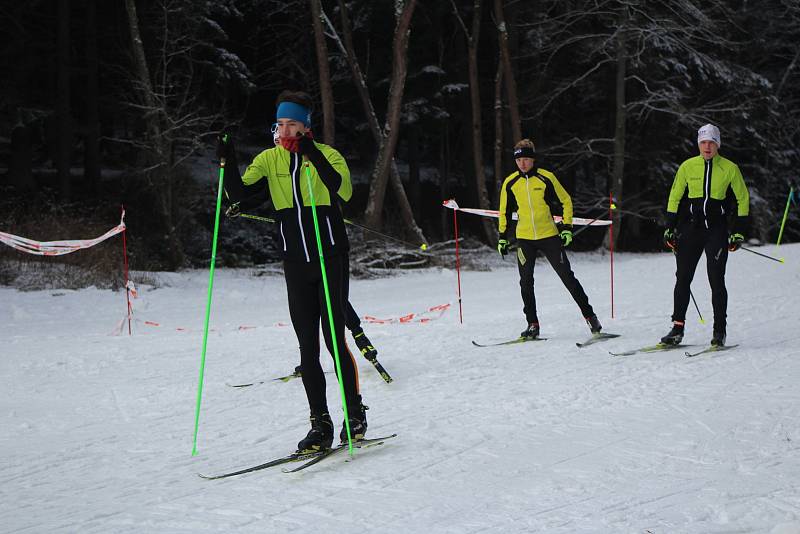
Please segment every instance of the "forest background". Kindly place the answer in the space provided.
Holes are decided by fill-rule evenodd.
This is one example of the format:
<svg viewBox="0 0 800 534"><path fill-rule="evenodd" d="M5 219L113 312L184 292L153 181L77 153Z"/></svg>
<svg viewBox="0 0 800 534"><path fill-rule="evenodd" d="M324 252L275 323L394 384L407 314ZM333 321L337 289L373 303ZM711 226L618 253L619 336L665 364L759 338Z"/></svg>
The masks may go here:
<svg viewBox="0 0 800 534"><path fill-rule="evenodd" d="M775 242L791 186L797 191L800 160L800 3L793 0L738 1L500 0L285 0L119 0L29 0L0 6L2 84L0 88L0 230L38 240L93 238L115 225L124 204L132 269L168 270L209 265L219 165L213 157L219 131L231 132L242 164L271 145L276 95L285 88L308 91L316 101L313 128L317 139L339 148L350 164L356 193L343 212L355 223L412 243L445 243L453 239L452 211L442 208L442 199L455 198L461 206L497 209L501 180L515 169L510 147L523 136L536 142L538 164L553 171L573 196L576 216L606 218L614 197L614 248L635 251L660 250L668 190L679 163L697 153L696 129L710 121L722 130L722 154L740 165L751 193L751 223L747 238ZM266 264L279 258L272 228L266 222L222 218L218 259L225 266ZM111 272L119 272L118 242L60 260ZM459 219L461 237L493 246L497 237L495 221L465 214ZM15 282L21 262L37 262L8 247L0 247L0 284ZM582 250L610 246L606 228L583 232L572 246ZM380 255L385 267L429 265L425 252L411 250L408 257ZM792 208L783 241L800 238L799 211ZM363 232L353 242L367 252L375 233ZM269 216L267 207L253 213Z"/></svg>

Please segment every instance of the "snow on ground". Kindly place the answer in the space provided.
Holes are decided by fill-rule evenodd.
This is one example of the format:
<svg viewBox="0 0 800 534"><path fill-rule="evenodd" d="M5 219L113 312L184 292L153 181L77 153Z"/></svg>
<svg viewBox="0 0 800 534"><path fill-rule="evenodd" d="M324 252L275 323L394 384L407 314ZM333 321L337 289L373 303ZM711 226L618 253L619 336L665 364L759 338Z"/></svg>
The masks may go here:
<svg viewBox="0 0 800 534"><path fill-rule="evenodd" d="M491 272L462 272L464 325L459 324L454 270L432 270L352 283L351 300L361 315L395 317L451 301L454 306L440 318L425 324L364 325L394 383L388 384L359 356L362 392L369 407L369 435L400 434L385 445L357 452L351 463L335 457L296 475L274 469L218 481L202 480L197 475L253 465L291 451L307 430L307 406L300 381L233 389L225 383L275 377L290 372L299 360L287 310L282 276L253 277L249 271L216 270L197 456L191 456L207 278L204 271L160 275L170 286L154 290L140 289L133 335L110 335L125 311L124 294L98 290L22 292L0 287L0 478L0 532L425 532L669 533L800 532L800 338L796 297L800 282L800 245L787 245L778 251L788 262L782 265L740 250L728 261L729 343L741 346L728 352L687 360L682 350L614 358L606 352L651 344L669 329L674 263L669 254L616 254L615 318L611 318L608 256L597 253L572 254L573 265L606 329L624 337L582 349L574 345L589 334L578 310L547 264L539 262L536 288L545 342L494 348L474 348L469 340L494 341L516 336L524 326L515 267L509 261ZM702 325L691 307L685 342L702 346L710 340L710 295L702 261L692 288L708 324ZM328 389L332 415L339 426L338 389L331 379Z"/></svg>

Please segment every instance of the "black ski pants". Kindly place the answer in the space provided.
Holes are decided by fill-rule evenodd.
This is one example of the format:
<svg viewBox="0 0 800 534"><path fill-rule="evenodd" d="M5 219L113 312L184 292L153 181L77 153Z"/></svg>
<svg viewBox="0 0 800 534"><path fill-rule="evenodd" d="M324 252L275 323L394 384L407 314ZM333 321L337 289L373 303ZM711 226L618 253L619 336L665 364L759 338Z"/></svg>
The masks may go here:
<svg viewBox="0 0 800 534"><path fill-rule="evenodd" d="M714 316L714 331L725 331L728 294L725 285L725 274L728 255L727 230L723 224L709 229L695 225L688 225L680 230L677 243L676 260L677 264L676 279L674 290L674 304L672 317L673 321L685 322L686 313L690 299L690 287L701 255L705 252L708 278L712 293L712 304Z"/></svg>
<svg viewBox="0 0 800 534"><path fill-rule="evenodd" d="M558 236L554 236L545 239L533 240L518 239L517 259L520 281L521 294L524 305L523 309L528 323L538 322L534 285L534 269L537 251L541 251L545 256L579 307L584 317L589 317L595 314L584 290L572 271L566 253Z"/></svg>
<svg viewBox="0 0 800 534"><path fill-rule="evenodd" d="M306 262L286 260L284 266L290 315L300 348L302 379L312 416L328 412L325 377L320 361L320 348L319 331L321 323L325 343L333 359L334 351L322 277L319 261ZM349 288L349 257L345 255L326 257L325 262L333 318L347 406L357 406L360 402L357 365L345 342L344 330Z"/></svg>

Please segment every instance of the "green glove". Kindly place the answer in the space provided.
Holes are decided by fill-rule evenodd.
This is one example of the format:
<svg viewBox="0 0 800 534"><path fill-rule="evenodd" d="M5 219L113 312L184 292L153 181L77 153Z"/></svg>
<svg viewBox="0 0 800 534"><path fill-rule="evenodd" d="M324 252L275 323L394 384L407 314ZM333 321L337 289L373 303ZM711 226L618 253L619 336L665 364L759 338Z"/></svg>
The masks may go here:
<svg viewBox="0 0 800 534"><path fill-rule="evenodd" d="M677 234L675 228L668 228L664 230L663 239L665 246L673 250L673 251L677 249Z"/></svg>
<svg viewBox="0 0 800 534"><path fill-rule="evenodd" d="M504 258L508 251L509 242L505 239L501 238L498 242L497 249L501 256L502 257Z"/></svg>
<svg viewBox="0 0 800 534"><path fill-rule="evenodd" d="M562 241L563 247L568 247L573 240L573 235L571 227L564 227L559 234Z"/></svg>
<svg viewBox="0 0 800 534"><path fill-rule="evenodd" d="M740 233L731 233L728 240L729 245L728 246L728 250L731 252L737 251L741 247L744 240L744 236Z"/></svg>

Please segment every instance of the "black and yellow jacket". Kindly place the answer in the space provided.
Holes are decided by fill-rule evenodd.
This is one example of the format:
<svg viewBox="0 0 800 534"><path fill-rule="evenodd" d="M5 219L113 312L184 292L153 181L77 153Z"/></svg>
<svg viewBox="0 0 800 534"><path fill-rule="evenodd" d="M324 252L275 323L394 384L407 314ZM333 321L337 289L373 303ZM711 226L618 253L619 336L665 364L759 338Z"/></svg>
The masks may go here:
<svg viewBox="0 0 800 534"><path fill-rule="evenodd" d="M676 226L678 210L681 200L686 196L688 203L689 218L694 225L709 228L727 223L726 198L729 189L733 191L737 204L735 227L739 229L744 228L749 211L749 193L741 172L735 163L719 155L707 160L698 155L683 162L676 173L669 195L667 211L670 226Z"/></svg>
<svg viewBox="0 0 800 534"><path fill-rule="evenodd" d="M342 215L338 205L339 201L348 201L353 193L349 169L340 153L328 145L313 142L318 150L309 159L279 146L265 150L256 156L239 180L235 162L230 167L233 175L226 181L226 191L230 199L235 202L252 195L255 189L266 188L275 210L282 242L283 259L308 262L319 261L311 205L312 192L316 208L324 256L330 256L346 253L350 248ZM307 172L311 178L311 191L309 191Z"/></svg>
<svg viewBox="0 0 800 534"><path fill-rule="evenodd" d="M553 211L558 211L559 203L562 209L563 224L572 225L573 210L571 198L552 172L541 168L534 168L526 174L516 172L508 176L504 181L500 191L499 228L500 237L505 239L508 226L514 212L518 214L516 233L516 239L538 240L558 235L558 229L553 219Z"/></svg>

